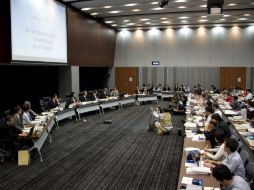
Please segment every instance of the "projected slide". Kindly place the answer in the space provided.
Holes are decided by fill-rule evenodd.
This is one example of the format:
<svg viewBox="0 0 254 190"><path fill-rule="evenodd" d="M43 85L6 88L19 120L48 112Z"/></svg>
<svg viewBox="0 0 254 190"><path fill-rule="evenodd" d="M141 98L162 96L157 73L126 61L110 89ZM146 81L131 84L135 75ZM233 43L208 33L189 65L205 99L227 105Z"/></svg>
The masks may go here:
<svg viewBox="0 0 254 190"><path fill-rule="evenodd" d="M64 6L58 3L53 0L11 0L11 24L12 46L12 60L21 61L49 62L67 63L67 45L66 10Z"/></svg>

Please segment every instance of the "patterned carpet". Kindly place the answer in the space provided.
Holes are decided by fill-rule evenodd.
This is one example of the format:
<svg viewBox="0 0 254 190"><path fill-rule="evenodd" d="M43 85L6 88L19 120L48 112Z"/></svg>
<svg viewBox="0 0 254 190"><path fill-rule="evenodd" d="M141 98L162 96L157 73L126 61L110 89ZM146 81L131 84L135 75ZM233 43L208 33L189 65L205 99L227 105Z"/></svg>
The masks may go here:
<svg viewBox="0 0 254 190"><path fill-rule="evenodd" d="M136 189L153 190L175 190L177 186L179 169L182 155L183 137L177 135L177 129L183 127L181 120L184 117L178 116L173 116L173 122L174 128L170 135L161 136L156 134L156 132L147 132L150 115L150 107L158 105L145 104L147 105L125 107L123 110L112 110L106 111L104 115L94 114L85 117L88 122L78 121L80 122L70 121L60 123L60 129L52 132L53 141L50 145L47 141L42 149L43 163L39 162L38 156L34 159L28 167L18 167L15 163L8 161L0 165L0 190L11 189L29 189L38 190L61 189L99 190L103 189L110 190L132 190ZM112 119L114 124L103 124L104 119ZM162 105L166 103L161 102Z"/></svg>

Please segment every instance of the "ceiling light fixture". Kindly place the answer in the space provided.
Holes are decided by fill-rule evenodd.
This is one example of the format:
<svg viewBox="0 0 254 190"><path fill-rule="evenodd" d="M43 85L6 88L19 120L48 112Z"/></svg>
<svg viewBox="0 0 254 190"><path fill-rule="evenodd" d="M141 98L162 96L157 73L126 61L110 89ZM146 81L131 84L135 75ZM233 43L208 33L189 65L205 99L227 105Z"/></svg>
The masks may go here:
<svg viewBox="0 0 254 190"><path fill-rule="evenodd" d="M122 12L118 10L114 10L116 11L111 11L107 13L116 14Z"/></svg>
<svg viewBox="0 0 254 190"><path fill-rule="evenodd" d="M109 24L115 22L113 21L106 21L105 23Z"/></svg>
<svg viewBox="0 0 254 190"><path fill-rule="evenodd" d="M131 4L126 4L123 6L133 7L131 6L135 6L139 5L135 3L129 3Z"/></svg>
<svg viewBox="0 0 254 190"><path fill-rule="evenodd" d="M184 16L182 16L177 18L181 19L188 19L190 17Z"/></svg>
<svg viewBox="0 0 254 190"><path fill-rule="evenodd" d="M165 8L157 7L152 9L153 10L155 10L156 11L164 9Z"/></svg>
<svg viewBox="0 0 254 190"><path fill-rule="evenodd" d="M151 2L152 6L153 5L159 4L159 2Z"/></svg>
<svg viewBox="0 0 254 190"><path fill-rule="evenodd" d="M135 12L139 12L141 10L139 9L134 9L131 11Z"/></svg>
<svg viewBox="0 0 254 190"><path fill-rule="evenodd" d="M105 10L106 9L112 8L112 6L104 6Z"/></svg>
<svg viewBox="0 0 254 190"><path fill-rule="evenodd" d="M80 10L85 11L87 11L93 9L91 8L83 8Z"/></svg>
<svg viewBox="0 0 254 190"><path fill-rule="evenodd" d="M237 4L232 3L230 4L227 5L229 6L235 6Z"/></svg>
<svg viewBox="0 0 254 190"><path fill-rule="evenodd" d="M184 6L180 6L177 8L182 9L187 8Z"/></svg>
<svg viewBox="0 0 254 190"><path fill-rule="evenodd" d="M93 16L100 14L95 12L90 14L92 15Z"/></svg>

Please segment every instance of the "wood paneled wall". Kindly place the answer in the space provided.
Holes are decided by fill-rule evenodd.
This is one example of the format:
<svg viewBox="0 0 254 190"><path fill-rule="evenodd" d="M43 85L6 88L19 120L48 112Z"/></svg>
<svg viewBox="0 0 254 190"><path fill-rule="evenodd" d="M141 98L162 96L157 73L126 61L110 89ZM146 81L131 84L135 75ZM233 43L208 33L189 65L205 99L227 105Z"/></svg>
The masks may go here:
<svg viewBox="0 0 254 190"><path fill-rule="evenodd" d="M84 66L89 67L109 67L113 66L114 62L115 50L116 36L116 32L112 29L103 24L89 18L78 11L72 8L68 8L68 62L72 65Z"/></svg>
<svg viewBox="0 0 254 190"><path fill-rule="evenodd" d="M138 68L136 67L116 67L115 70L115 82L117 89L118 87L119 93L123 93L126 94L126 93L130 94L134 94L137 86L138 72Z"/></svg>
<svg viewBox="0 0 254 190"><path fill-rule="evenodd" d="M246 68L244 67L221 67L220 70L220 88L224 88L226 89L234 87L238 87L244 89L246 89Z"/></svg>
<svg viewBox="0 0 254 190"><path fill-rule="evenodd" d="M11 59L11 34L10 23L11 25L10 18L10 1L8 0L3 0L2 2L1 0L0 13L0 35L0 64L2 63L7 64L5 63L10 63Z"/></svg>

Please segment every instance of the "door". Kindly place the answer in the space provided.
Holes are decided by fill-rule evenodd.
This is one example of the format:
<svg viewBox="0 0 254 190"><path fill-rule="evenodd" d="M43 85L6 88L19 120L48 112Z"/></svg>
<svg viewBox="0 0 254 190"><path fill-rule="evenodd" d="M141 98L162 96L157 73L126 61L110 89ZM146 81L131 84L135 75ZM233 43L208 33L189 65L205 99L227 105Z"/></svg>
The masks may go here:
<svg viewBox="0 0 254 190"><path fill-rule="evenodd" d="M119 92L119 93L130 94L134 94L137 86L137 76L138 68L136 67L115 67L115 83L117 88Z"/></svg>
<svg viewBox="0 0 254 190"><path fill-rule="evenodd" d="M242 89L246 89L246 68L244 67L221 67L220 70L220 86L221 90L223 88L227 89L231 88L235 88L237 87Z"/></svg>

